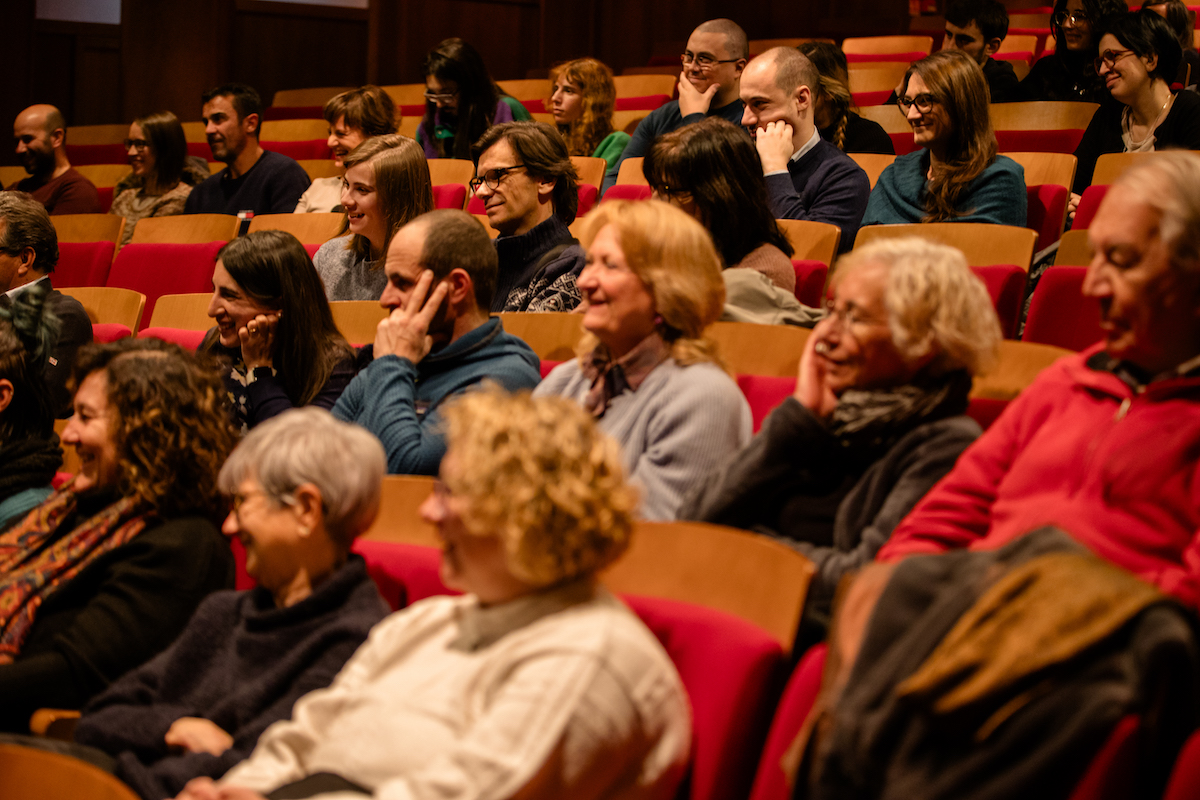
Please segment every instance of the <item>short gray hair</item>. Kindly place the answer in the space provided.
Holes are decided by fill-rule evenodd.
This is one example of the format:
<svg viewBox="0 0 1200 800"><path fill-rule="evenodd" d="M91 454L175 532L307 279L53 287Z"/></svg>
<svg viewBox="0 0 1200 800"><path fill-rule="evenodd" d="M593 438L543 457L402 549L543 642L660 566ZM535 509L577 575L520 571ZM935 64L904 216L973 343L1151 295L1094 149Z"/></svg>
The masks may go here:
<svg viewBox="0 0 1200 800"><path fill-rule="evenodd" d="M386 469L384 451L378 440L363 428L335 419L328 411L310 406L287 411L255 427L234 450L220 471L218 485L223 493L232 494L241 482L249 478L256 479L269 500L277 507L288 504L296 490L306 482L315 485L321 494L327 531L337 545L348 550L354 538L366 530L374 521L379 511L382 479Z"/></svg>
<svg viewBox="0 0 1200 800"><path fill-rule="evenodd" d="M34 269L46 273L52 272L59 258L57 234L44 205L25 192L9 191L0 193L0 223L4 223L0 241L0 252L16 257L27 248L32 248L35 254Z"/></svg>
<svg viewBox="0 0 1200 800"><path fill-rule="evenodd" d="M1200 156L1186 151L1168 151L1154 154L1137 162L1122 173L1110 188L1110 192L1125 192L1133 195L1159 213L1159 235L1170 252L1172 265L1184 272L1200 272Z"/></svg>
<svg viewBox="0 0 1200 800"><path fill-rule="evenodd" d="M965 368L972 376L984 373L997 360L1002 336L1001 327L989 294L983 282L971 272L960 250L916 237L879 240L856 250L840 261L834 279L839 280L851 271L874 263L887 267L888 275L884 299L894 344L905 359L916 360L936 349L937 355L928 367L933 375Z"/></svg>

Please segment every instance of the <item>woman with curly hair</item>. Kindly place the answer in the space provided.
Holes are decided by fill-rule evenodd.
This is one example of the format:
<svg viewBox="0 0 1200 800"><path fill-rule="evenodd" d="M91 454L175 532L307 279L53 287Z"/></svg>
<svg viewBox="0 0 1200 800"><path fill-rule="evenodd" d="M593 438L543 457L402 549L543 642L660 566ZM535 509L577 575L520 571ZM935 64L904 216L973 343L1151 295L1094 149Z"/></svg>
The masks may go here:
<svg viewBox="0 0 1200 800"><path fill-rule="evenodd" d="M443 540L442 581L465 595L427 598L381 622L327 689L299 699L289 720L269 727L248 759L227 772L219 787L205 777L189 783L179 798L197 800L236 795L247 800L263 795L297 797L340 791L383 797L433 797L450 787L463 798L673 797L688 760L690 732L687 698L668 656L642 622L598 584L597 573L620 556L629 544L636 495L626 482L616 444L599 430L588 413L566 399L509 395L496 388L460 395L443 410L448 448L437 485L419 510Z"/></svg>
<svg viewBox="0 0 1200 800"><path fill-rule="evenodd" d="M571 156L588 156L606 159L606 170L615 166L631 137L623 131L614 131L612 119L615 106L616 92L611 69L600 61L588 57L567 62L552 68L550 76L552 92L547 104Z"/></svg>
<svg viewBox="0 0 1200 800"><path fill-rule="evenodd" d="M281 231L258 231L231 241L219 250L213 276L214 290L207 313L218 323L206 336L199 350L224 356L230 364L224 380L232 402L234 417L244 431L293 407L312 405L330 410L355 374L355 351L336 328L321 280L301 243L292 235Z"/></svg>
<svg viewBox="0 0 1200 800"><path fill-rule="evenodd" d="M152 339L127 339L117 343L87 346L79 352L74 368L74 414L63 433L64 442L75 447L82 467L75 477L0 536L0 705L0 731L25 732L33 710L42 707L78 708L119 676L165 648L181 631L201 600L212 591L232 586L234 565L230 550L215 524L221 505L216 476L235 439L223 405L224 391L214 369L176 346Z"/></svg>
<svg viewBox="0 0 1200 800"><path fill-rule="evenodd" d="M972 58L958 50L942 50L914 63L905 75L897 103L913 129L915 142L921 149L899 157L884 170L872 191L861 225L928 222L984 222L1022 227L1026 226L1027 197L1022 167L1010 158L997 154L997 143L988 112L988 89L982 70Z"/></svg>
<svg viewBox="0 0 1200 800"><path fill-rule="evenodd" d="M36 285L14 296L10 308L0 307L0 530L42 502L51 492L51 482L62 461L62 453L53 428L54 416L50 390L42 374L58 332L58 320L44 307L48 291L43 285Z"/></svg>
<svg viewBox="0 0 1200 800"><path fill-rule="evenodd" d="M831 42L811 41L800 44L797 49L810 60L820 75L820 87L813 90L814 122L822 138L848 153L872 153L895 155L894 145L890 137L877 122L863 118L855 111L856 107L849 89L848 65L845 54L839 47Z"/></svg>

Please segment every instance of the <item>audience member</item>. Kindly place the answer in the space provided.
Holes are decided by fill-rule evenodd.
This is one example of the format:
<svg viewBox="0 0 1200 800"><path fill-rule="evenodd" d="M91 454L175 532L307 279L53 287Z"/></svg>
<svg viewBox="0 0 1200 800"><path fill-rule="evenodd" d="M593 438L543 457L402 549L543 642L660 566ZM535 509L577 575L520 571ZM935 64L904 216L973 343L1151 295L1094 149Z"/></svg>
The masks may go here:
<svg viewBox="0 0 1200 800"><path fill-rule="evenodd" d="M906 75L899 105L914 130L914 141L921 149L897 158L879 177L862 220L862 225L927 222L984 222L1024 227L1026 223L1027 197L1022 167L1010 158L999 154L987 107L987 88L978 65L962 52L945 49L914 63Z"/></svg>
<svg viewBox="0 0 1200 800"><path fill-rule="evenodd" d="M1096 61L1096 67L1115 103L1102 104L1093 117L1075 152L1078 163L1073 191L1078 196L1090 185L1097 159L1104 153L1147 152L1175 147L1190 150L1200 149L1200 96L1192 92L1172 92L1170 84L1178 72L1181 56L1177 40L1166 22L1153 11L1110 15L1099 28L1101 54Z"/></svg>
<svg viewBox="0 0 1200 800"><path fill-rule="evenodd" d="M303 246L292 234L265 229L228 242L218 253L213 278L214 291L207 312L218 323L206 336L199 350L223 356L231 365L223 377L235 422L243 432L291 408L310 405L330 410L354 375L356 354L335 326L320 280Z"/></svg>
<svg viewBox="0 0 1200 800"><path fill-rule="evenodd" d="M471 146L490 126L516 120L530 120L531 116L524 106L501 90L491 78L478 51L462 39L452 38L443 41L427 55L423 65L426 85L424 116L417 133L417 141L422 145L426 158L471 158Z"/></svg>
<svg viewBox="0 0 1200 800"><path fill-rule="evenodd" d="M347 171L342 179L341 205L346 215L343 229L346 233L323 244L314 255L313 262L322 280L329 300L373 300L379 297L386 283L381 262L392 236L405 224L414 218L433 209L433 196L428 163L415 141L399 134L389 134L365 140L342 159Z"/></svg>
<svg viewBox="0 0 1200 800"><path fill-rule="evenodd" d="M400 115L390 95L378 86L366 85L337 95L326 102L322 113L329 125L329 137L327 143L331 151L334 165L344 169L344 157L367 138L397 133ZM341 199L343 184L341 177L316 178L297 204L295 213L331 212L342 210Z"/></svg>
<svg viewBox="0 0 1200 800"><path fill-rule="evenodd" d="M945 11L946 23L942 49L953 49L962 51L972 58L982 69L992 104L1014 101L1019 81L1011 63L993 58L1007 36L1009 24L1007 9L999 0L948 0Z"/></svg>
<svg viewBox="0 0 1200 800"><path fill-rule="evenodd" d="M62 462L62 453L53 427L54 415L44 371L58 327L58 320L45 309L47 290L42 287L34 287L18 295L10 307L0 307L0 531L45 500L52 492L51 483Z"/></svg>
<svg viewBox="0 0 1200 800"><path fill-rule="evenodd" d="M866 174L850 157L819 135L813 120L813 87L820 87L820 77L812 63L794 48L777 47L755 57L745 69L740 90L745 109L741 122L754 140L761 162L761 170L766 177L772 211L777 218L817 221L837 225L841 230L840 252L851 249L871 191L870 182Z"/></svg>
<svg viewBox="0 0 1200 800"><path fill-rule="evenodd" d="M594 59L584 58L570 61L552 68L550 76L552 91L548 104L555 123L567 144L570 156L587 156L605 159L608 170L614 167L631 138L626 132L613 130L613 114L615 106L616 92L612 71L608 66Z"/></svg>
<svg viewBox="0 0 1200 800"><path fill-rule="evenodd" d="M1002 333L988 293L958 250L914 238L886 240L858 249L840 261L829 291L829 313L816 327L802 355L795 393L772 412L751 444L693 486L679 516L772 534L813 560L818 567L806 602L811 617L825 619L842 576L870 562L903 517L939 479L951 470L960 454L981 432L977 423L965 415L973 376L985 370L996 358Z"/></svg>
<svg viewBox="0 0 1200 800"><path fill-rule="evenodd" d="M575 220L578 207L577 173L561 136L551 124L536 122L500 124L488 130L473 147L477 177L470 182L471 190L484 202L489 224L501 234L494 241L499 260L499 276L490 311L569 311L579 304L580 294L575 282L584 265L585 255L567 226Z"/></svg>
<svg viewBox="0 0 1200 800"><path fill-rule="evenodd" d="M724 300L720 259L705 228L684 212L658 200L605 202L589 214L583 235L590 259L578 282L584 297L582 325L586 332L577 349L579 357L555 368L535 391L534 395L560 395L580 402L621 445L627 471L642 491L641 515L650 520L673 520L685 492L700 478L733 456L750 438L751 422L748 404L732 378L719 365L714 345L703 330L720 316Z"/></svg>
<svg viewBox="0 0 1200 800"><path fill-rule="evenodd" d="M126 189L115 197L109 213L126 218L119 245L128 244L139 220L148 217L168 216L181 214L193 187L185 178L185 161L187 154L187 144L182 125L173 113L166 111L140 117L131 123L128 137L124 143L133 175L138 179L139 187Z"/></svg>
<svg viewBox="0 0 1200 800"><path fill-rule="evenodd" d="M856 106L849 89L848 65L845 54L836 44L824 41L808 41L797 48L812 64L819 74L819 87L810 87L813 97L813 120L822 138L846 153L872 153L894 155L894 145L890 137L877 122L863 118L853 110Z"/></svg>
<svg viewBox="0 0 1200 800"><path fill-rule="evenodd" d="M1116 182L1105 197L1088 232L1095 254L1083 286L1084 295L1098 300L1105 341L1076 356L1064 358L1045 369L898 527L879 557L884 560L967 547L978 550L995 550L1044 525L1058 526L1090 550L1196 607L1200 602L1200 510L1192 480L1200 438L1200 391L1196 365L1200 357L1200 257L1200 156L1183 153L1165 153L1133 165Z"/></svg>
<svg viewBox="0 0 1200 800"><path fill-rule="evenodd" d="M97 190L90 180L71 167L66 151L66 123L60 111L53 106L41 104L28 107L18 115L14 123L14 137L16 141L16 154L29 176L7 187L9 191L28 192L52 214L102 213Z"/></svg>
<svg viewBox="0 0 1200 800"><path fill-rule="evenodd" d="M1055 49L1036 61L1028 74L1018 86L1016 99L1030 101L1072 101L1101 102L1107 99L1104 82L1098 75L1093 63L1098 56L1099 27L1107 16L1116 13L1126 13L1128 8L1123 0L1056 0L1051 21L1051 31L1055 41Z"/></svg>
<svg viewBox="0 0 1200 800"><path fill-rule="evenodd" d="M387 282L379 302L391 313L379 326L373 345L360 350L359 371L332 410L335 417L362 425L383 442L390 473L435 474L446 450L439 422L441 405L448 397L471 388L488 378L513 391L534 387L540 379L540 361L526 343L504 332L499 318L488 318L497 275L497 255L483 226L464 212L446 209L424 214L406 225L391 240L384 266Z"/></svg>
<svg viewBox="0 0 1200 800"><path fill-rule="evenodd" d="M234 441L221 401L224 396L214 370L179 348L154 339L126 339L117 343L85 347L75 365L75 413L63 434L63 442L75 446L81 465L75 477L0 536L0 689L0 731L26 732L33 710L44 707L77 709L118 677L152 657L175 639L205 595L233 585L234 565L230 550L212 521L218 508L217 473Z"/></svg>
<svg viewBox="0 0 1200 800"><path fill-rule="evenodd" d="M307 174L293 159L278 153L264 151L259 142L263 106L258 94L252 87L231 82L204 93L202 114L208 143L214 160L225 163L226 167L194 188L185 205L185 213L212 213L236 215L243 220L241 233L246 233L250 219L256 214L291 213L310 184Z"/></svg>
<svg viewBox="0 0 1200 800"><path fill-rule="evenodd" d="M218 777L249 756L265 728L290 716L293 704L308 692L325 688L388 612L361 556L349 552L354 539L368 528L378 513L385 458L377 441L365 431L333 419L325 410L305 409L287 412L256 429L236 448L219 473L219 486L234 502L222 531L239 539L246 548L246 569L258 587L246 592L222 591L207 596L177 640L161 654L117 681L86 707L73 737L79 745L97 748L116 759L114 773L146 800L175 796L196 776Z"/></svg>
<svg viewBox="0 0 1200 800"><path fill-rule="evenodd" d="M795 297L796 274L790 257L794 250L781 230L768 206L766 182L758 177L759 161L753 145L740 127L719 118L711 118L666 134L654 142L644 162L644 171L655 198L676 205L702 224L709 232L723 264L722 278L725 284L725 308L721 319L769 324L812 324L820 313L801 306Z"/></svg>
<svg viewBox="0 0 1200 800"><path fill-rule="evenodd" d="M50 391L53 413L61 419L71 415L71 394L67 386L78 349L93 340L92 323L86 311L77 299L53 289L51 275L59 257L57 234L47 212L35 198L22 192L0 193L0 293L0 306L8 305L20 294L35 286L44 287L48 292L45 302L47 309L58 319L59 325L45 368L45 379Z"/></svg>
<svg viewBox="0 0 1200 800"><path fill-rule="evenodd" d="M431 597L383 621L325 692L309 694L297 703L290 720L267 729L250 758L232 769L217 786L207 779L194 780L179 798L205 800L221 797L302 796L341 790L386 796L432 797L448 791L468 798L642 797L672 799L690 758L689 706L680 680L661 645L628 608L599 585L596 573L619 557L630 541L635 494L626 484L615 444L592 424L587 414L562 400L486 391L459 398L446 410L448 449L439 484L420 509L444 542L441 580L467 595Z"/></svg>
<svg viewBox="0 0 1200 800"><path fill-rule="evenodd" d="M655 110L641 121L620 158L607 172L602 187L602 193L615 184L622 163L626 158L644 157L653 141L661 135L709 116L719 116L736 124L741 121L743 108L739 95L739 79L749 57L748 43L744 30L731 20L722 18L704 22L691 33L681 58L683 68L677 85L678 97Z"/></svg>
<svg viewBox="0 0 1200 800"><path fill-rule="evenodd" d="M1144 0L1141 9L1152 11L1164 18L1180 43L1183 56L1177 75L1172 82L1172 89L1194 86L1200 78L1200 56L1197 52L1194 43L1194 12L1180 0Z"/></svg>

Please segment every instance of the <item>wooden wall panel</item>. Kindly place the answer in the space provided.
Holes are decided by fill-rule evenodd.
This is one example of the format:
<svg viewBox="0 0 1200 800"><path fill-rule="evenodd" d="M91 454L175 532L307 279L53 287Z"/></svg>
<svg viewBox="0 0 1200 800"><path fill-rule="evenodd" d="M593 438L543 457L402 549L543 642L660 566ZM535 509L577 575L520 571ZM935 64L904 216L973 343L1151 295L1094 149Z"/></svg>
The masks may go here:
<svg viewBox="0 0 1200 800"><path fill-rule="evenodd" d="M31 81L34 70L33 58L34 46L32 31L36 0L4 0L0 5L0 30L5 31L6 66L4 80L0 80L0 130L4 135L0 137L0 165L17 165L13 142L11 138L12 122L20 111L32 103Z"/></svg>

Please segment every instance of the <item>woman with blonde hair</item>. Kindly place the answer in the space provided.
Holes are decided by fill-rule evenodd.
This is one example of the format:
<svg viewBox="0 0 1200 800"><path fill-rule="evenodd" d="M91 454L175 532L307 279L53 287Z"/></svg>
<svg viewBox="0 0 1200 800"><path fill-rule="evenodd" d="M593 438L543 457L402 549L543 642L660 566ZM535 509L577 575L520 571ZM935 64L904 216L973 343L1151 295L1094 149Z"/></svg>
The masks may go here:
<svg viewBox="0 0 1200 800"><path fill-rule="evenodd" d="M886 240L857 249L840 261L829 291L826 317L816 325L802 355L795 393L771 413L750 445L695 484L679 516L769 533L811 558L819 568L809 595L809 616L827 615L834 591L844 574L871 561L905 514L953 466L959 454L982 433L977 423L965 415L973 376L985 371L996 358L1002 332L985 286L970 271L960 251L916 238Z"/></svg>
<svg viewBox="0 0 1200 800"><path fill-rule="evenodd" d="M982 70L976 62L960 50L942 50L914 63L906 74L897 102L913 129L915 142L921 149L899 157L883 171L872 192L861 225L950 221L995 223L1022 227L1026 226L1027 198L1022 167L1010 158L997 154L997 143L988 112L988 89Z"/></svg>
<svg viewBox="0 0 1200 800"><path fill-rule="evenodd" d="M295 703L290 720L269 727L248 759L227 772L219 787L205 777L189 783L180 800L237 798L337 796L503 798L672 798L687 765L690 741L688 705L680 679L658 641L632 613L599 584L596 574L622 554L629 544L637 495L627 484L616 445L581 408L564 399L510 395L496 388L463 394L443 410L448 448L436 486L419 510L443 541L441 580L464 595L428 597L381 622L325 691L311 693Z"/></svg>
<svg viewBox="0 0 1200 800"><path fill-rule="evenodd" d="M328 300L379 300L386 282L382 261L392 237L400 227L416 217L433 209L432 185L427 161L421 147L413 140L398 133L368 138L342 159L347 171L343 177L342 204L345 212L344 235L326 242L315 254L313 262L323 282Z"/></svg>
<svg viewBox="0 0 1200 800"><path fill-rule="evenodd" d="M571 155L604 158L609 170L616 164L631 138L626 132L613 130L613 114L615 107L616 92L611 69L600 61L588 57L560 64L551 69L550 77L552 92L547 105Z"/></svg>
<svg viewBox="0 0 1200 800"><path fill-rule="evenodd" d="M844 52L832 42L810 41L800 44L797 49L810 60L820 75L820 86L813 91L814 122L822 138L846 153L873 153L894 155L894 143L878 122L860 117L849 89L848 64Z"/></svg>
<svg viewBox="0 0 1200 800"><path fill-rule="evenodd" d="M577 348L578 358L558 366L535 390L536 395L561 395L579 401L621 445L627 470L643 492L641 514L648 519L673 519L683 494L695 480L727 459L749 440L751 423L748 404L732 378L724 370L704 329L721 316L725 293L720 259L706 230L691 216L667 203L654 200L638 202L612 201L589 213L581 239L588 251L588 262L577 282L583 297L582 327L587 332Z"/></svg>

